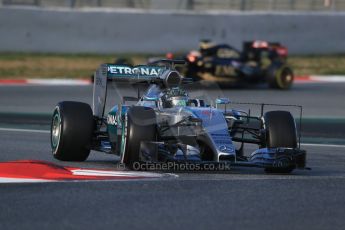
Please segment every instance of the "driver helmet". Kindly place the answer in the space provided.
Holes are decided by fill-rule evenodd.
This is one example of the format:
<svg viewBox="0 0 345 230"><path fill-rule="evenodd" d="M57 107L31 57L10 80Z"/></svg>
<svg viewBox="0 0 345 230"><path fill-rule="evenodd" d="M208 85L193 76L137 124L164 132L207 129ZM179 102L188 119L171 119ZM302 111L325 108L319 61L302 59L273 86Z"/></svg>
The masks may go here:
<svg viewBox="0 0 345 230"><path fill-rule="evenodd" d="M162 104L163 108L170 108L180 106L187 106L189 99L189 97L185 90L184 90L177 87L175 88L171 88L167 90L164 92L162 98L161 96Z"/></svg>

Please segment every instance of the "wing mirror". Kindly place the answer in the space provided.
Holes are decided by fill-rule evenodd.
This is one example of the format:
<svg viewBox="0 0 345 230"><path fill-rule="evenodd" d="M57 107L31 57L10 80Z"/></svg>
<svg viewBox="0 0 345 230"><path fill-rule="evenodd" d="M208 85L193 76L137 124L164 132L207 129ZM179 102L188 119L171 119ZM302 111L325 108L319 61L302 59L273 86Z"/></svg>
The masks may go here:
<svg viewBox="0 0 345 230"><path fill-rule="evenodd" d="M215 101L216 105L226 105L231 103L231 101L227 98L217 98Z"/></svg>
<svg viewBox="0 0 345 230"><path fill-rule="evenodd" d="M230 105L231 101L227 98L217 98L215 101L216 106L217 110L219 105L224 105L224 110L226 113L226 109L228 108L226 108L229 103Z"/></svg>

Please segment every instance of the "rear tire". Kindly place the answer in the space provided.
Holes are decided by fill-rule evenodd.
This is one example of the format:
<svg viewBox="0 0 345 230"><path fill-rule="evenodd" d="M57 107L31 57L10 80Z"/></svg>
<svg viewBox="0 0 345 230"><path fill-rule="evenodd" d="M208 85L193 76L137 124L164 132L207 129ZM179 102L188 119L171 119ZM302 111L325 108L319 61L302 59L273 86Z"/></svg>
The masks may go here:
<svg viewBox="0 0 345 230"><path fill-rule="evenodd" d="M91 142L94 128L94 123L92 110L88 104L79 102L67 101L58 103L53 114L51 126L51 145L54 158L64 161L85 161L89 155L91 146Z"/></svg>
<svg viewBox="0 0 345 230"><path fill-rule="evenodd" d="M272 111L265 113L264 117L266 133L266 148L277 148L281 147L292 148L297 148L297 135L295 122L293 117L290 112L284 111ZM277 168L271 167L269 168L265 168L266 173L290 173L295 167Z"/></svg>
<svg viewBox="0 0 345 230"><path fill-rule="evenodd" d="M140 145L141 141L156 141L156 115L153 109L151 108L139 106L134 106L129 108L127 114L127 126L126 141L126 145L124 153L124 158L123 162L131 169L137 169L135 164L137 163L139 164Z"/></svg>
<svg viewBox="0 0 345 230"><path fill-rule="evenodd" d="M292 69L289 67L284 65L282 66L274 66L270 67L269 72L268 70L267 80L270 87L270 88L281 89L285 90L291 88L294 79L294 75Z"/></svg>

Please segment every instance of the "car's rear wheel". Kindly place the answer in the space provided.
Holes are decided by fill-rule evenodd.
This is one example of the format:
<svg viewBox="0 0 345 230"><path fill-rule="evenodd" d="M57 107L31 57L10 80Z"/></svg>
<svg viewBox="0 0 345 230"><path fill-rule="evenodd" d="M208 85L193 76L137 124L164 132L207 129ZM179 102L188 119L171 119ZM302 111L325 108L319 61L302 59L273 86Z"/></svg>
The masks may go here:
<svg viewBox="0 0 345 230"><path fill-rule="evenodd" d="M269 70L267 76L268 83L270 87L270 88L283 89L287 89L291 88L294 79L294 75L292 70L290 67L283 65L281 66L272 66Z"/></svg>
<svg viewBox="0 0 345 230"><path fill-rule="evenodd" d="M51 125L51 144L53 156L57 159L64 161L85 161L89 155L90 151L92 136L94 128L94 123L92 111L89 105L81 102L63 101L58 104L54 110Z"/></svg>
<svg viewBox="0 0 345 230"><path fill-rule="evenodd" d="M134 106L129 108L127 112L127 131L125 134L126 138L125 139L126 143L125 144L124 156L123 161L126 165L128 167L132 169L139 169L137 167L140 163L139 155L140 153L140 145L142 141L156 141L156 115L153 109L151 108L139 106Z"/></svg>
<svg viewBox="0 0 345 230"><path fill-rule="evenodd" d="M270 111L265 113L264 117L264 121L266 133L266 148L277 148L281 147L290 148L297 148L297 135L295 122L293 117L290 112L286 111ZM289 173L295 168L292 166L282 168L280 167L273 167L265 168L265 171L269 173Z"/></svg>

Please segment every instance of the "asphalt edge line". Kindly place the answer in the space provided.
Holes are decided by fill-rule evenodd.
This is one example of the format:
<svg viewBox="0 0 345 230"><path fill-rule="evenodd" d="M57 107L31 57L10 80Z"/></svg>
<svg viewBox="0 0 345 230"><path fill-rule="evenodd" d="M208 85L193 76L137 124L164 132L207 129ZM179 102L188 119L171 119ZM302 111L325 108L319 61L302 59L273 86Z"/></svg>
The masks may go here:
<svg viewBox="0 0 345 230"><path fill-rule="evenodd" d="M25 132L40 133L50 133L50 130L46 130L30 129L24 129L8 128L0 128L0 131L18 132Z"/></svg>
<svg viewBox="0 0 345 230"><path fill-rule="evenodd" d="M326 144L310 143L301 143L301 145L308 146L323 147L334 147L341 148L345 148L345 145L330 144Z"/></svg>
<svg viewBox="0 0 345 230"><path fill-rule="evenodd" d="M61 78L57 79L0 79L0 85L42 85L46 86L53 85L51 86L57 85L74 86L87 85L91 85L91 80L87 79L76 79Z"/></svg>

